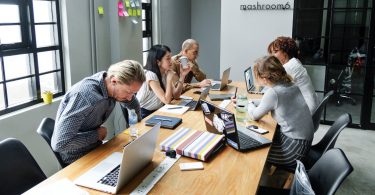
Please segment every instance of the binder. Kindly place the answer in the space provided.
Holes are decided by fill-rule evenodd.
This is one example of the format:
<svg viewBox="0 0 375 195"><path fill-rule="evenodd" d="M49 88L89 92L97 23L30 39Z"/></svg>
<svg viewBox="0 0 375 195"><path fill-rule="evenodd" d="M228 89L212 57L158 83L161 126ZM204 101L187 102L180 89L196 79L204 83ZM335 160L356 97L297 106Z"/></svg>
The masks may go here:
<svg viewBox="0 0 375 195"><path fill-rule="evenodd" d="M145 121L145 124L148 126L153 126L158 123L160 122L162 128L175 129L182 121L182 119L180 118L175 117L171 117L159 115L155 115Z"/></svg>
<svg viewBox="0 0 375 195"><path fill-rule="evenodd" d="M224 135L215 134L205 131L200 131L182 127L177 131L162 142L160 144L160 149L164 151L175 150L177 154L204 161L208 159L225 146Z"/></svg>

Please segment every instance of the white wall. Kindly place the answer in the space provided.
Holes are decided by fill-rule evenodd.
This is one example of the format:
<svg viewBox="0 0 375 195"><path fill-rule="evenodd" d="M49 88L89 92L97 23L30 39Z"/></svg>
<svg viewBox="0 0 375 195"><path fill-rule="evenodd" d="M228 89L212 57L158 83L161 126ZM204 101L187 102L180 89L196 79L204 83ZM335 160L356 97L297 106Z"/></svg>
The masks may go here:
<svg viewBox="0 0 375 195"><path fill-rule="evenodd" d="M240 10L240 5L257 4L257 2L264 4L277 4L289 2L292 9L293 7L294 1L288 0L265 0L261 1L251 0L241 0L237 1L229 0L221 0L221 36L220 45L220 68L221 72L230 66L232 67L230 79L237 81L243 81L243 70L254 62L257 58L267 54L267 50L268 44L278 36L292 36L293 14L293 9L289 10L258 10L244 11Z"/></svg>

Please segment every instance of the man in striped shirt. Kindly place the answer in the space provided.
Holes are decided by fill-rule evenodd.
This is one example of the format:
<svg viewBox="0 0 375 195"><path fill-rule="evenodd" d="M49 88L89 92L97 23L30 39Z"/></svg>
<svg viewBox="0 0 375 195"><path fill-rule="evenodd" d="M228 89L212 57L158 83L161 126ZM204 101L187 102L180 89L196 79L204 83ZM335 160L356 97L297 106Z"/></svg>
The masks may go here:
<svg viewBox="0 0 375 195"><path fill-rule="evenodd" d="M140 120L140 106L135 94L140 88L145 80L144 72L140 63L132 60L124 60L124 61L111 65L107 72L103 71L85 78L71 87L65 95L61 102L57 113L53 136L52 135L51 145L54 151L59 152L63 160L66 164L70 164L100 145L107 135L107 129L102 125L107 119L115 106L117 100L120 104L125 116L126 108L135 109L138 115L138 120Z"/></svg>

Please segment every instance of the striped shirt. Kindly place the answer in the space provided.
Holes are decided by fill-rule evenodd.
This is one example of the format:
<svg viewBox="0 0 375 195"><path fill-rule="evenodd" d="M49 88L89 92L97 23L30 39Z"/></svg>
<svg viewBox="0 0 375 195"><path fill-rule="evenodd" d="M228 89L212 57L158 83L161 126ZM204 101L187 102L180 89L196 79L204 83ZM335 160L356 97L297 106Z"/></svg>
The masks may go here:
<svg viewBox="0 0 375 195"><path fill-rule="evenodd" d="M59 152L64 162L68 165L83 156L98 146L102 144L102 142L98 140L98 134L97 130L107 119L113 110L116 103L116 100L108 96L108 92L105 83L106 72L103 71L86 78L76 84L66 93L59 106L56 117L54 132L51 141L51 145L54 151ZM138 115L138 119L140 120L140 108L138 100L137 100L134 95L132 100L128 102L120 102L120 104L124 113L126 108L135 109Z"/></svg>

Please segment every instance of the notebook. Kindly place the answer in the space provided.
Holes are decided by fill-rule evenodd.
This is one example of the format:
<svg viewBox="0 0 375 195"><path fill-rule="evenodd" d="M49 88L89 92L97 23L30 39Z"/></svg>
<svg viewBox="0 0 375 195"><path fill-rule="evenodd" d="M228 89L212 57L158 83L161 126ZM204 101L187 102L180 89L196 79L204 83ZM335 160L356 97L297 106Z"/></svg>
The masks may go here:
<svg viewBox="0 0 375 195"><path fill-rule="evenodd" d="M263 86L259 86L258 90L256 87L255 88L253 73L251 66L244 71L244 76L247 89L247 92L253 94L264 94L265 90L266 90Z"/></svg>
<svg viewBox="0 0 375 195"><path fill-rule="evenodd" d="M164 116L160 115L155 115L145 121L145 124L148 126L152 126L159 123L161 124L161 127L171 129L175 129L180 123L181 125L182 120L181 118L173 117Z"/></svg>
<svg viewBox="0 0 375 195"><path fill-rule="evenodd" d="M75 180L74 183L78 185L113 194L117 193L117 192L148 164L152 161L153 156L156 145L157 140L160 129L160 123L153 127L148 131L124 147L123 153L119 152L115 152L113 153L94 167L86 172ZM112 181L105 181L108 179L114 174ZM142 149L140 152L140 148Z"/></svg>
<svg viewBox="0 0 375 195"><path fill-rule="evenodd" d="M221 81L213 81L211 85L211 90L221 91L222 90L226 87L229 81L229 78L231 67L227 68L222 74Z"/></svg>
<svg viewBox="0 0 375 195"><path fill-rule="evenodd" d="M241 126L237 127L234 114L207 101L203 100L202 99L201 104L202 110L204 117L206 127L209 132L220 134L224 134L226 139L227 144L235 149L240 151L244 151L261 147L269 145L273 142Z"/></svg>
<svg viewBox="0 0 375 195"><path fill-rule="evenodd" d="M219 101L226 100L230 100L233 95L234 97L234 94L209 94L210 100L213 101Z"/></svg>
<svg viewBox="0 0 375 195"><path fill-rule="evenodd" d="M184 100L178 105L184 106L188 106L189 108L189 110L196 110L199 106L198 107L199 100L203 99L204 100L205 100L209 92L210 88L211 87L206 87L201 93L197 101L193 100L194 99L190 100Z"/></svg>

